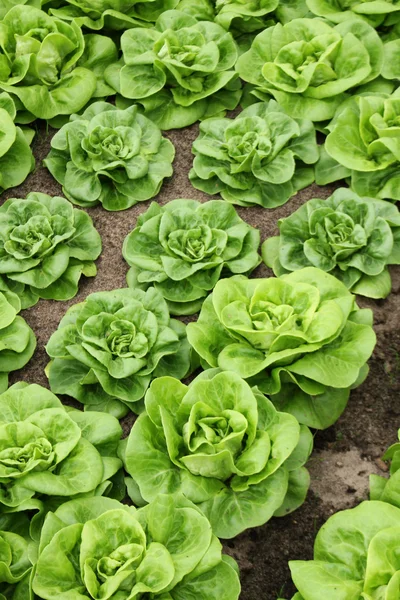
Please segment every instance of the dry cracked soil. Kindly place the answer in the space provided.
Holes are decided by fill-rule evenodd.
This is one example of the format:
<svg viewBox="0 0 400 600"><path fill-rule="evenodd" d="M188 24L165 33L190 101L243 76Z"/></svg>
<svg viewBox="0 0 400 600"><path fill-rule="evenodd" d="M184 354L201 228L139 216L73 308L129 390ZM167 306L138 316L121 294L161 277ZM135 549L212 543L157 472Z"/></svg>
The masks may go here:
<svg viewBox="0 0 400 600"><path fill-rule="evenodd" d="M294 591L287 563L292 559L311 559L315 534L327 518L336 511L352 507L368 496L368 478L371 473L385 474L387 467L380 459L385 448L396 440L400 419L400 267L392 268L393 290L386 300L376 301L359 298L359 305L373 309L378 342L370 364L370 373L365 383L352 393L347 409L335 425L315 435L315 448L309 463L312 481L308 498L301 508L287 517L273 520L261 527L249 530L225 544L226 551L238 560L241 572L242 600L274 600L278 597L290 598ZM82 280L78 296L69 302L42 301L22 314L36 333L38 344L34 356L24 369L11 375L10 383L21 380L48 387L44 369L47 361L44 347L68 307L95 291L125 287L125 276L128 268L122 257L121 251L123 240L135 225L138 215L147 209L149 202L143 202L126 211L111 213L99 206L88 210L102 238L103 252L97 263L98 273L95 278ZM192 187L188 179L188 173L192 163L191 145L198 133L197 125L185 129L167 133L176 148L173 177L165 183L156 201L162 204L176 198L189 198L205 201L211 198ZM54 132L39 126L33 145L37 168L20 187L9 190L0 197L0 204L10 197L24 198L32 190L62 196L61 188L41 163L49 151L51 138ZM277 220L290 214L311 197L326 198L333 191L332 187L319 188L313 185L298 194L282 207L272 210L255 207L238 209L240 216L252 225L261 229L261 241L277 233ZM134 419L131 415L123 421L124 433L128 433ZM254 274L258 277L271 274L266 267L260 266Z"/></svg>

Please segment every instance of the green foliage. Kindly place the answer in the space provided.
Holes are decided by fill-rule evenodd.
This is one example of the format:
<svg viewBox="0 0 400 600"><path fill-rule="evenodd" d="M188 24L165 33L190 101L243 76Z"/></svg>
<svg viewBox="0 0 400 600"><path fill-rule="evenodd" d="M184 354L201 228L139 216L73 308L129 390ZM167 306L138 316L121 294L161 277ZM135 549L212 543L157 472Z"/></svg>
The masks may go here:
<svg viewBox="0 0 400 600"><path fill-rule="evenodd" d="M215 22L219 24L227 30L231 30L236 35L240 35L243 33L252 33L264 29L268 26L274 24L272 12L279 6L279 0L216 0L216 15Z"/></svg>
<svg viewBox="0 0 400 600"><path fill-rule="evenodd" d="M51 140L52 148L44 163L56 180L63 185L63 193L74 203L84 207L91 207L101 203L105 209L110 211L125 210L140 201L145 201L157 195L165 178L173 175L172 163L175 152L173 144L161 135L159 128L147 118L137 112L137 105L120 111L113 105L103 102L96 102L87 108L82 115L74 115Z"/></svg>
<svg viewBox="0 0 400 600"><path fill-rule="evenodd" d="M191 366L189 346L186 337L186 328L181 322L170 319L167 304L160 292L150 287L146 292L139 290L121 289L90 294L85 301L71 307L61 321L58 329L51 337L45 349L52 359L47 369L51 389L56 393L67 394L85 404L85 408L91 410L104 410L120 418L130 410L138 410L137 402L142 399L151 380L156 377L168 374L179 379L187 374Z"/></svg>
<svg viewBox="0 0 400 600"><path fill-rule="evenodd" d="M301 426L293 416L277 411L269 400L255 388L251 389L247 383L233 372L220 372L215 369L201 374L188 387L170 377L157 378L152 384L145 398L146 412L140 416L132 428L123 457L126 469L133 479L143 499L148 502L157 498L160 494L179 491L196 504L208 518L216 536L231 539L247 528L262 525L274 515L284 515L294 510L304 502L309 483L308 471L302 467L312 450L312 436L307 427Z"/></svg>
<svg viewBox="0 0 400 600"><path fill-rule="evenodd" d="M263 261L279 275L310 266L317 267L337 277L354 293L374 298L385 298L391 291L391 280L387 265L400 263L400 214L398 208L388 202L371 198L361 198L350 190L341 188L327 199L311 199L288 217L278 221L280 236L270 238L264 242L262 249Z"/></svg>
<svg viewBox="0 0 400 600"><path fill-rule="evenodd" d="M323 429L333 424L345 408L351 387L359 384L366 375L366 363L375 345L375 335L372 328L372 312L366 309L358 310L354 297L341 282L331 275L313 267L308 267L280 277L250 280L239 275L217 282L213 292L204 302L197 323L190 323L187 328L189 342L202 358L205 367L216 367L236 373L269 395L278 409L291 413L302 423L318 429Z"/></svg>
<svg viewBox="0 0 400 600"><path fill-rule="evenodd" d="M375 30L362 20L348 20L335 26L330 25L319 19L295 19L285 25L278 24L268 28L255 38L249 51L243 54L237 62L236 69L242 79L253 84L255 97L263 99L272 95L285 111L293 117L310 119L314 121L324 121L332 118L336 110L346 97L345 93L351 89L376 79L381 73L384 56L383 44Z"/></svg>
<svg viewBox="0 0 400 600"><path fill-rule="evenodd" d="M125 98L137 101L143 106L144 114L163 129L179 128L189 125L202 118L235 108L240 98L240 84L233 68L237 59L238 51L231 34L215 23L204 21L199 22L193 17L180 11L165 11L158 19L153 28L135 28L125 31L121 38L123 60L107 69L105 75L106 81Z"/></svg>
<svg viewBox="0 0 400 600"><path fill-rule="evenodd" d="M201 123L199 136L193 143L194 162L189 177L194 187L210 194L220 193L223 198L229 202L245 206L259 205L269 209L283 204L294 194L314 181L314 170L312 165L317 162L319 156L314 126L310 120L291 118L274 100L267 103L256 103L243 110L236 119L210 119Z"/></svg>
<svg viewBox="0 0 400 600"><path fill-rule="evenodd" d="M320 17L326 18L329 22L340 23L347 20L356 19L361 19L376 27L383 24L388 23L399 18L400 4L398 0L389 1L385 0L365 0L361 1L357 0L307 0L307 5L311 12Z"/></svg>
<svg viewBox="0 0 400 600"><path fill-rule="evenodd" d="M41 599L56 600L60 598L116 598L123 600L134 598L159 598L163 600L182 600L192 598L199 600L237 600L241 590L235 561L221 552L221 544L213 534L207 520L196 507L181 494L159 496L152 504L138 511L131 507L107 498L94 498L72 501L63 505L47 517L41 534L38 559L33 580L33 590Z"/></svg>
<svg viewBox="0 0 400 600"><path fill-rule="evenodd" d="M385 460L390 461L390 476L388 479L377 475L370 475L370 499L384 501L400 508L400 443L398 442L389 447L382 459ZM400 429L397 435L400 441Z"/></svg>
<svg viewBox="0 0 400 600"><path fill-rule="evenodd" d="M32 568L31 557L29 551L29 545L31 541L29 534L29 521L26 515L22 514L0 515L0 545L1 549L0 562L0 600L30 600L30 580Z"/></svg>
<svg viewBox="0 0 400 600"><path fill-rule="evenodd" d="M35 133L30 129L22 129L15 125L16 109L15 104L11 96L5 92L0 93L0 193L4 190L22 184L30 172L34 169L35 161L30 146Z"/></svg>
<svg viewBox="0 0 400 600"><path fill-rule="evenodd" d="M37 192L31 192L26 199L9 199L0 208L0 291L14 291L19 297L23 308L34 305L40 298L58 300L69 300L77 294L79 281L82 275L91 276L96 275L96 267L93 261L99 256L101 249L101 239L93 225L92 220L84 211L73 208L70 202L60 197L53 197Z"/></svg>
<svg viewBox="0 0 400 600"><path fill-rule="evenodd" d="M110 479L120 470L121 462L116 453L122 430L117 420L110 415L99 413L84 413L75 409L65 408L54 394L42 387L34 384L30 385L21 382L12 386L0 396L0 427L1 431L0 468L0 506L3 512L11 512L36 509L45 510L47 500L62 502L78 495L100 495L110 487Z"/></svg>
<svg viewBox="0 0 400 600"><path fill-rule="evenodd" d="M82 32L75 22L67 23L53 17L33 6L18 4L9 10L0 23L0 88L16 96L25 110L34 118L51 119L60 115L69 115L79 110L94 96L107 95L111 90L102 79L102 70L117 58L116 45L108 38L95 35L83 36Z"/></svg>
<svg viewBox="0 0 400 600"><path fill-rule="evenodd" d="M380 94L356 96L343 103L328 128L328 133L320 160L316 168L316 183L323 185L349 176L351 188L359 195L383 199L400 200L400 180L399 175L400 153L400 95L396 92L389 96Z"/></svg>
<svg viewBox="0 0 400 600"><path fill-rule="evenodd" d="M168 303L171 313L180 315L193 314L199 310L205 298L214 286L218 279L227 275L240 273L249 274L261 261L258 253L259 241L259 231L253 228L240 218L233 207L221 201L211 201L202 204L194 200L178 199L163 206L153 203L147 211L139 216L136 227L124 240L123 255L131 267L127 278L129 287L147 289L151 284L161 293Z"/></svg>
<svg viewBox="0 0 400 600"><path fill-rule="evenodd" d="M19 297L13 293L3 289L0 279L0 394L6 389L8 384L8 373L23 368L33 355L36 345L36 338L33 332L24 319L17 314L21 309L21 303Z"/></svg>

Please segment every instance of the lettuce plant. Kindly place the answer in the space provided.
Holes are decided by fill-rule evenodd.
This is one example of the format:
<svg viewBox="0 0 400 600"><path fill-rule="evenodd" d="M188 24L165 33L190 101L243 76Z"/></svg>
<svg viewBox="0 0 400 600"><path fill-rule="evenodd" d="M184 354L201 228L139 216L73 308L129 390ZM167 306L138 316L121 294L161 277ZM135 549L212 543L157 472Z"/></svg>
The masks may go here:
<svg viewBox="0 0 400 600"><path fill-rule="evenodd" d="M269 400L255 388L251 389L247 383L233 372L221 372L217 369L211 369L197 377L188 387L170 376L155 379L145 397L146 411L135 422L123 453L125 468L133 479L133 484L128 486L134 502L152 501L162 493L179 491L196 504L208 518L216 536L231 539L247 528L262 525L274 515L281 516L294 510L304 502L309 483L309 474L303 466L312 450L312 436L308 428L300 425L293 415L277 411Z"/></svg>
<svg viewBox="0 0 400 600"><path fill-rule="evenodd" d="M358 195L393 200L400 200L400 95L396 93L390 96L378 94L354 97L343 104L328 127L329 132L316 171L317 183L323 185L348 176L352 188Z"/></svg>
<svg viewBox="0 0 400 600"><path fill-rule="evenodd" d="M0 394L6 389L8 384L8 373L12 371L18 370L25 366L32 356L36 346L36 338L33 332L26 322L18 313L21 309L21 303L19 297L14 293L7 291L4 293L0 290Z"/></svg>
<svg viewBox="0 0 400 600"><path fill-rule="evenodd" d="M174 9L180 0L146 0L142 1L132 0L65 0L59 8L50 8L49 13L63 20L71 21L73 20L79 25L94 30L99 30L101 29L123 31L129 28L136 27L144 27L148 26L148 22L155 22L164 10Z"/></svg>
<svg viewBox="0 0 400 600"><path fill-rule="evenodd" d="M31 557L29 551L29 547L31 540L29 533L29 518L24 514L2 514L0 517L0 544L1 548L0 565L0 600L29 600L31 597L31 591L30 580L32 569Z"/></svg>
<svg viewBox="0 0 400 600"><path fill-rule="evenodd" d="M207 520L195 506L180 494L160 495L153 503L139 510L108 498L91 498L67 502L47 517L42 530L39 547L39 554L32 585L34 593L46 600L57 600L61 598L114 598L120 600L139 598L178 600L193 598L197 600L238 600L240 589L237 565L233 559L221 553L221 544L213 534Z"/></svg>
<svg viewBox="0 0 400 600"><path fill-rule="evenodd" d="M123 57L122 63L109 66L105 74L106 81L125 98L137 101L144 106L144 114L163 129L179 128L193 123L200 118L220 112L227 108L234 109L240 98L240 86L233 68L237 59L237 48L232 36L216 23L204 21L199 22L193 17L180 11L165 11L159 18L153 28L133 28L125 31L121 38L121 45Z"/></svg>
<svg viewBox="0 0 400 600"><path fill-rule="evenodd" d="M222 201L211 201L202 204L194 200L179 199L168 203L162 207L155 203L144 213L139 216L136 227L125 239L123 247L123 256L131 267L127 279L130 287L146 289L151 285L161 292L173 314L193 314L199 310L203 301L220 277L235 273L250 273L261 261L258 253L259 241L259 231L249 225L239 217L233 207Z"/></svg>
<svg viewBox="0 0 400 600"><path fill-rule="evenodd" d="M372 328L372 313L369 309L358 310L354 297L341 282L331 275L313 267L308 267L277 278L255 279L250 280L242 276L236 276L217 282L213 292L204 302L197 322L188 324L187 333L190 343L202 358L205 367L216 367L236 373L269 395L278 409L291 413L302 423L318 429L326 428L335 422L345 408L351 387L359 384L367 374L366 363L375 345L375 335Z"/></svg>
<svg viewBox="0 0 400 600"><path fill-rule="evenodd" d="M317 267L337 277L354 293L374 298L385 298L391 291L391 279L387 265L400 263L400 214L398 209L388 202L371 198L361 198L348 189L341 188L327 199L311 199L288 217L278 221L280 236L271 238L265 241L262 249L264 262L279 275L309 266Z"/></svg>
<svg viewBox="0 0 400 600"><path fill-rule="evenodd" d="M16 109L14 101L8 93L4 92L0 94L0 193L4 190L21 184L35 167L35 161L30 146L34 135L34 131L27 128L22 129L14 124L14 120L16 116Z"/></svg>
<svg viewBox="0 0 400 600"><path fill-rule="evenodd" d="M216 0L216 14L215 21L227 30L231 30L235 35L239 35L243 33L252 33L265 28L269 25L274 24L272 18L272 14L279 5L279 0Z"/></svg>
<svg viewBox="0 0 400 600"><path fill-rule="evenodd" d="M325 597L331 600L356 599L360 598L371 599L394 599L398 597L400 567L398 553L398 541L400 533L400 509L385 502L375 501L366 501L355 508L337 513L331 517L318 533L314 548L314 561L291 561L289 564L293 580L299 591L292 600L320 600Z"/></svg>
<svg viewBox="0 0 400 600"><path fill-rule="evenodd" d="M194 162L189 177L194 187L210 194L220 193L226 201L245 206L259 205L267 208L272 208L283 204L299 190L311 184L314 180L314 170L312 165L317 162L319 156L314 127L311 120L292 118L274 100L265 103L256 103L243 110L235 119L208 119L200 124L200 134L193 144Z"/></svg>
<svg viewBox="0 0 400 600"><path fill-rule="evenodd" d="M400 8L400 3L396 0L391 1L385 0L378 2L371 0L307 0L307 5L313 14L326 19L331 22L338 23L351 19L361 19L376 27L382 24L387 20L398 19Z"/></svg>
<svg viewBox="0 0 400 600"><path fill-rule="evenodd" d="M382 456L383 460L390 461L390 477L388 478L380 476L374 474L370 475L370 500L378 500L389 503L400 508L400 443L398 442L388 448L387 452ZM400 429L397 434L400 441Z"/></svg>
<svg viewBox="0 0 400 600"><path fill-rule="evenodd" d="M79 281L82 275L93 277L96 273L96 267L93 261L99 256L101 249L101 239L90 218L84 211L73 208L70 202L60 197L53 197L37 192L31 192L26 199L9 199L0 208L0 283L0 290L9 289L19 295L23 309L33 305L41 298L57 300L69 300L77 294Z"/></svg>
<svg viewBox="0 0 400 600"><path fill-rule="evenodd" d="M0 418L1 440L0 463L0 506L3 512L11 512L36 509L43 510L43 505L49 498L60 497L60 501L82 494L101 494L109 485L109 480L120 469L121 465L116 453L122 430L117 420L112 416L98 412L86 413L73 409L64 407L55 395L48 390L38 385L21 382L12 386L0 396Z"/></svg>
<svg viewBox="0 0 400 600"><path fill-rule="evenodd" d="M106 210L112 211L123 210L157 195L165 178L173 175L172 163L175 152L173 144L161 135L159 128L147 118L137 112L137 106L130 107L125 110L119 110L113 105L103 102L96 102L87 108L82 115L75 115L56 133L51 142L52 148L44 163L56 180L62 184L64 195L74 203L84 207L91 207L101 203Z"/></svg>
<svg viewBox="0 0 400 600"><path fill-rule="evenodd" d="M350 89L373 80L380 75L383 62L383 43L373 28L361 20L348 20L333 27L319 19L295 19L285 25L278 24L268 28L256 36L249 51L243 54L238 60L236 68L241 78L255 86L254 95L262 99L271 96L293 117L310 119L314 121L324 121L332 118L336 110Z"/></svg>
<svg viewBox="0 0 400 600"><path fill-rule="evenodd" d="M118 417L124 416L130 410L138 410L138 401L142 399L152 378L168 374L179 379L186 375L190 367L190 352L184 324L170 318L167 304L160 292L150 287L146 292L139 289L121 289L90 294L84 302L72 306L61 321L58 330L51 336L46 348L51 360L47 369L51 389L56 393L67 394L83 403L90 410L104 410Z"/></svg>
<svg viewBox="0 0 400 600"><path fill-rule="evenodd" d="M25 110L36 118L51 119L60 115L69 115L79 110L89 101L90 97L109 93L110 88L104 83L98 87L96 74L101 75L105 67L117 58L116 45L109 38L98 36L87 36L86 40L77 24L73 22L69 24L53 17L33 6L19 4L10 9L0 23L0 88L16 96Z"/></svg>

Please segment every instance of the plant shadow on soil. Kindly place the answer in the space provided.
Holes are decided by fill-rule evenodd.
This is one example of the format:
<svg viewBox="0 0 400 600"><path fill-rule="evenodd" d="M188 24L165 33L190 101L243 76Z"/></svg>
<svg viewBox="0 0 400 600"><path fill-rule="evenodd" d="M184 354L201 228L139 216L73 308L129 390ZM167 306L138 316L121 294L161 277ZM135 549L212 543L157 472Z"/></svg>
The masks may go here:
<svg viewBox="0 0 400 600"><path fill-rule="evenodd" d="M378 342L370 364L370 374L365 383L352 393L347 409L334 426L315 435L315 448L309 463L312 481L308 498L301 508L285 518L274 519L262 527L246 531L236 538L225 543L225 550L238 560L241 572L242 600L275 600L279 596L290 599L294 591L287 562L292 559L311 559L315 535L322 524L333 512L354 506L368 495L368 476L372 473L384 474L388 467L379 459L387 446L395 441L400 418L400 271L398 267L392 269L393 289L387 300L376 301L359 298L359 305L373 309ZM44 347L68 307L95 291L126 287L125 276L128 268L122 257L121 250L124 238L135 225L137 217L148 208L150 202L143 202L126 211L111 213L99 206L88 210L103 240L103 253L97 262L98 274L94 279L83 279L78 296L69 302L41 301L23 314L37 335L38 345L34 356L26 367L10 376L10 383L20 380L48 386L44 370L47 360ZM198 133L198 126L166 133L176 147L173 178L166 182L155 200L162 204L176 198L189 198L205 201L211 198L192 188L187 176L192 163L191 145ZM277 220L290 214L311 197L327 198L332 192L334 187L319 188L313 185L299 193L282 207L272 210L260 208L239 208L238 212L243 219L261 230L261 241L277 233ZM38 191L52 195L61 195L61 188L40 162L48 153L53 132L39 124L33 145L36 161L36 169L20 187L9 190L0 197L0 204L9 197L25 197L30 191ZM126 436L134 420L132 416L124 420L123 427ZM260 266L254 275L259 277L271 274L266 267Z"/></svg>

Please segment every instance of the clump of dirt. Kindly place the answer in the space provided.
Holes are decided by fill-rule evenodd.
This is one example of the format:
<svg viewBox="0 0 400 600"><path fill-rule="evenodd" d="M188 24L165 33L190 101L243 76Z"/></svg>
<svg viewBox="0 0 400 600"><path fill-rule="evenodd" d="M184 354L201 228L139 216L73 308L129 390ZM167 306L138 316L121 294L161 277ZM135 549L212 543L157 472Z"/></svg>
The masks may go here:
<svg viewBox="0 0 400 600"><path fill-rule="evenodd" d="M233 540L226 542L225 549L238 560L241 570L242 600L274 600L278 597L290 598L294 591L287 562L292 559L310 559L316 533L325 520L335 511L351 507L368 496L368 474L373 473L385 473L386 465L379 459L387 446L395 441L400 421L400 334L398 326L400 315L400 268L392 268L393 290L388 299L381 301L359 299L359 305L374 310L378 343L370 364L370 374L365 383L352 393L349 404L344 414L334 426L315 435L315 449L309 465L312 478L311 490L305 504L293 514L281 519L274 519L262 527L247 531ZM10 383L20 380L48 386L44 370L47 360L44 347L68 307L95 291L124 287L128 268L121 255L123 240L135 225L138 216L148 208L150 202L143 202L126 211L115 213L106 212L101 206L88 210L103 240L103 253L97 262L98 275L91 279L83 279L77 297L68 302L42 301L22 314L37 335L38 346L33 358L23 370L12 375ZM162 204L174 198L189 198L205 201L211 198L191 187L187 174L192 164L191 145L198 133L198 126L193 126L184 130L167 133L176 148L173 177L166 183L155 200ZM278 233L277 220L290 214L311 197L327 198L335 187L318 188L314 185L299 193L284 206L271 210L256 207L238 209L240 216L252 225L260 229L262 240ZM40 162L48 153L53 132L40 127L33 145L38 167L21 186L8 191L1 196L0 203L10 197L24 197L31 191L39 191L53 195L62 195L61 188ZM254 275L263 276L272 274L266 267L260 266ZM124 422L124 434L128 433L134 419L131 415Z"/></svg>

